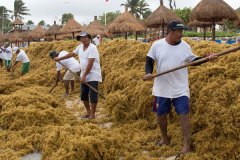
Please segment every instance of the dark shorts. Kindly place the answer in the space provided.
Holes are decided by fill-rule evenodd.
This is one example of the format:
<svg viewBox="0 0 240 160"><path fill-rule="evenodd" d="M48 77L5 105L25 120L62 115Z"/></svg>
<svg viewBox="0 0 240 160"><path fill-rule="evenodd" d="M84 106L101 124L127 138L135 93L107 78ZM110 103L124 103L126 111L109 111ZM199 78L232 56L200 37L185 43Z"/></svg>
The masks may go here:
<svg viewBox="0 0 240 160"><path fill-rule="evenodd" d="M153 112L157 112L157 115L161 115L168 114L170 112L171 108L171 104L173 103L173 105L175 108L175 110L178 115L181 114L188 114L189 112L189 98L186 96L180 96L182 97L174 98L156 97L154 97L153 110Z"/></svg>
<svg viewBox="0 0 240 160"><path fill-rule="evenodd" d="M86 84L81 84L81 94L80 96L82 101L89 101L89 99L91 103L97 103L98 101L98 94L87 86ZM91 82L86 82L93 87L97 90L98 90L98 82L96 81L89 81Z"/></svg>

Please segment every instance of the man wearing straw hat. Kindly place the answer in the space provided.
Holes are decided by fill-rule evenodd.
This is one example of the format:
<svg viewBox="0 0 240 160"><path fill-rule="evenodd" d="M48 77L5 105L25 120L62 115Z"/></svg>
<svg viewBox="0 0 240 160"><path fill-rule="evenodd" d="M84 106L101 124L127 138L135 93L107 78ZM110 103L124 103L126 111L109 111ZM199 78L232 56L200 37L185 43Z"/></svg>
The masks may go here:
<svg viewBox="0 0 240 160"><path fill-rule="evenodd" d="M74 72L73 74L68 69L63 78L64 82L64 83L66 94L64 95L65 97L69 95L69 83L70 81L71 91L72 93L74 90L74 84L75 76L74 73L80 73L80 65L78 61L74 58L72 57L61 61L61 63L69 69ZM54 50L49 53L50 58L53 59L56 57L60 58L68 54L68 52L67 51L63 51L59 52L59 53ZM60 80L60 72L63 66L57 62L56 61L56 65L57 75L56 82L57 84Z"/></svg>
<svg viewBox="0 0 240 160"><path fill-rule="evenodd" d="M14 71L16 67L19 62L22 62L22 67L21 76L22 76L29 72L30 66L30 61L27 55L24 50L17 48L19 47L14 47L13 49L13 53L16 53L17 55L16 60L11 69L12 73Z"/></svg>
<svg viewBox="0 0 240 160"><path fill-rule="evenodd" d="M154 81L153 90L154 100L153 111L157 113L157 120L162 134L162 138L157 144L158 146L170 144L170 138L167 133L167 115L171 109L171 104L173 104L176 112L179 116L182 129L183 133L183 145L181 153L185 154L191 151L190 144L191 133L190 132L189 107L189 100L190 94L188 82L188 72L187 68L182 68L184 69L177 70L155 78ZM186 27L178 21L175 20L170 22L167 26L168 33L166 37L153 43L151 48L148 53L146 61L146 75L144 76L144 80L149 80L153 79L153 70L154 60L157 64L157 73L161 73L163 72L182 65L188 62L194 61L201 58L193 54L191 48L185 41L181 40L183 35L183 31ZM212 60L216 58L215 54L210 54L208 58Z"/></svg>
<svg viewBox="0 0 240 160"><path fill-rule="evenodd" d="M81 80L81 99L83 102L86 109L87 114L81 117L83 118L95 119L95 114L98 101L98 95L96 92L89 88L90 87L84 83L87 83L93 87L97 90L98 90L98 83L103 81L102 80L100 64L100 60L99 53L96 46L95 45L91 43L91 35L86 32L81 32L77 38L81 41L81 44L77 46L77 48L71 53L63 57L58 58L54 58L55 61L59 61L68 58L75 56L73 55L78 55L79 57L81 69L81 76L80 74Z"/></svg>

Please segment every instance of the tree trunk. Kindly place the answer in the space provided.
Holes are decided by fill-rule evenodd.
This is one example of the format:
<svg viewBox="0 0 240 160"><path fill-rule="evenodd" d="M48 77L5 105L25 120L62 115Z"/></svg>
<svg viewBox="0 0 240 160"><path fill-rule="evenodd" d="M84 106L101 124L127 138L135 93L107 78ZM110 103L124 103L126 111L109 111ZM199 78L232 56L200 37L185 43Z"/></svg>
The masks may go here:
<svg viewBox="0 0 240 160"><path fill-rule="evenodd" d="M162 37L160 38L164 38L164 23L162 23Z"/></svg>
<svg viewBox="0 0 240 160"><path fill-rule="evenodd" d="M206 40L206 26L204 24L203 29L204 34L203 32L204 36L204 39L202 40Z"/></svg>

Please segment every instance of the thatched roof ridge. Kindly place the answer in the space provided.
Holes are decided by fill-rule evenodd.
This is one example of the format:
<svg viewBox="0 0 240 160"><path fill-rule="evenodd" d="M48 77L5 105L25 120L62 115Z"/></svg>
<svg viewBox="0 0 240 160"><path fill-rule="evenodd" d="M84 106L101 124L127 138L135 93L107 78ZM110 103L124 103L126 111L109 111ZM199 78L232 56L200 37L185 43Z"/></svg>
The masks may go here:
<svg viewBox="0 0 240 160"><path fill-rule="evenodd" d="M69 20L60 30L61 33L70 33L78 31L81 31L82 27L82 25L78 23L78 22L73 19Z"/></svg>
<svg viewBox="0 0 240 160"><path fill-rule="evenodd" d="M161 27L159 26L165 25L169 22L173 20L178 20L182 22L183 22L182 19L177 16L174 12L163 5L163 0L160 0L160 6L153 12L148 16L146 24L147 27L154 28Z"/></svg>
<svg viewBox="0 0 240 160"><path fill-rule="evenodd" d="M232 20L237 20L237 15L233 8L228 5L225 1L221 0L201 0L194 8L192 11L190 18L192 20L196 20L208 22L213 22L211 21L219 22L225 19Z"/></svg>
<svg viewBox="0 0 240 160"><path fill-rule="evenodd" d="M127 9L126 8L125 12L120 15L113 21L109 27L109 32L112 33L116 33L133 32L141 31L145 30L145 29L132 14L127 11Z"/></svg>
<svg viewBox="0 0 240 160"><path fill-rule="evenodd" d="M31 31L29 35L30 37L30 38L34 39L38 39L43 38L46 31L42 28L43 27L38 25L35 29Z"/></svg>
<svg viewBox="0 0 240 160"><path fill-rule="evenodd" d="M24 23L18 18L16 18L13 23L13 25L23 25Z"/></svg>

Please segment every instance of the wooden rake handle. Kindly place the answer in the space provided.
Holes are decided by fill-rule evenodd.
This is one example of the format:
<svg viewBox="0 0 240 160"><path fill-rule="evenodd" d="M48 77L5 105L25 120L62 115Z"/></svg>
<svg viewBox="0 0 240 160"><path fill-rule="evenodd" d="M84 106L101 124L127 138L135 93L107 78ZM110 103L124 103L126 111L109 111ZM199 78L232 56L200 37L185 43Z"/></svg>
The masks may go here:
<svg viewBox="0 0 240 160"><path fill-rule="evenodd" d="M49 92L50 94L57 85L57 82L55 82L54 85ZM61 80L67 71L66 69L65 72L60 76L59 81Z"/></svg>
<svg viewBox="0 0 240 160"><path fill-rule="evenodd" d="M83 83L84 84L85 84L91 89L98 94L104 99L106 99L105 96L93 87L87 83ZM81 80L79 76L80 75L78 75L74 72L68 68L62 63L59 61L58 63L62 65L66 70L68 70L76 76L78 80L82 83L82 81Z"/></svg>
<svg viewBox="0 0 240 160"><path fill-rule="evenodd" d="M203 58L202 58L193 62L189 63L187 63L178 67L174 68L158 74L153 75L152 78L154 78L168 73L181 69L186 67L195 65L207 62L209 61L209 58L207 57ZM223 52L217 53L216 56L219 57L224 55L227 54L240 50L240 46L238 47L227 50Z"/></svg>

